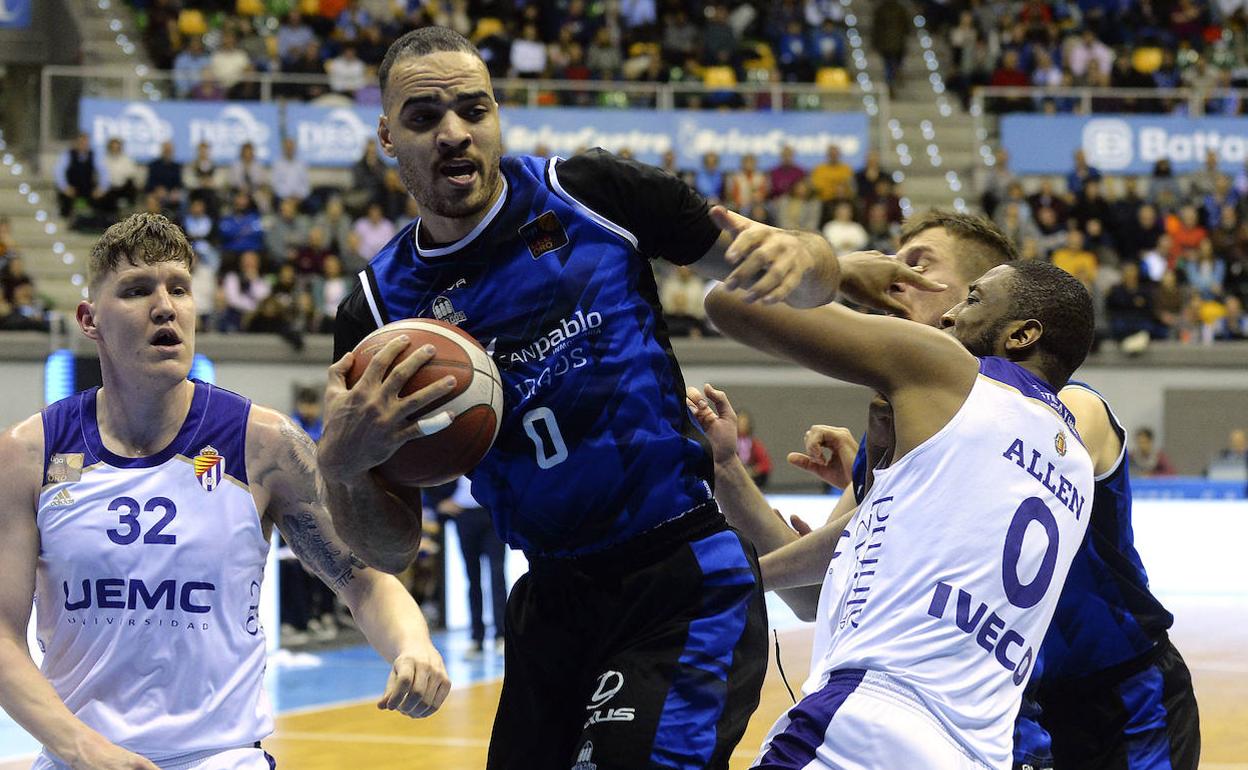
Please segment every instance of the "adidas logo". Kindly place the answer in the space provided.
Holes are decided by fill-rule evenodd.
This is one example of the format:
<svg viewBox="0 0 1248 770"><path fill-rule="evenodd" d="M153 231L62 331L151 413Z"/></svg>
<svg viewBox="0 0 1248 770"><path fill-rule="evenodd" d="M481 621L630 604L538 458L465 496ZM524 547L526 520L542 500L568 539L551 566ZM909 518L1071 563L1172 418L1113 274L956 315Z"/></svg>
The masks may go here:
<svg viewBox="0 0 1248 770"><path fill-rule="evenodd" d="M50 507L67 506L74 505L76 501L70 493L68 488L62 488L52 499L50 502Z"/></svg>

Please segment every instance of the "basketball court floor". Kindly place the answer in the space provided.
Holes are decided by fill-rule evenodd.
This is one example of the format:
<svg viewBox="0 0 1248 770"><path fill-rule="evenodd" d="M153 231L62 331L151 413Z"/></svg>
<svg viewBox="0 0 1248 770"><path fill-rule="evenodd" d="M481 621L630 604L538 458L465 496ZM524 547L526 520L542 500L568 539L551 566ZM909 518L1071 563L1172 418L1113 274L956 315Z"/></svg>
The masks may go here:
<svg viewBox="0 0 1248 770"><path fill-rule="evenodd" d="M484 766L491 724L500 688L502 656L489 651L481 660L465 660L468 638L460 632L437 637L455 686L440 713L426 720L413 720L377 710L375 702L384 686L388 669L367 647L350 648L316 655L280 653L270 659L267 687L278 715L276 733L263 743L281 767L300 770L341 770L365 767L375 770L411 770L418 767L445 770L481 770ZM1248 605L1241 598L1189 595L1161 596L1177 617L1172 637L1191 667L1201 711L1203 741L1202 770L1248 770ZM771 723L791 702L775 666L774 648L761 703L733 759L732 770L747 768ZM773 611L773 625L779 626L782 663L790 684L797 691L807 671L811 631L778 606ZM26 769L38 746L0 712L0 770Z"/></svg>

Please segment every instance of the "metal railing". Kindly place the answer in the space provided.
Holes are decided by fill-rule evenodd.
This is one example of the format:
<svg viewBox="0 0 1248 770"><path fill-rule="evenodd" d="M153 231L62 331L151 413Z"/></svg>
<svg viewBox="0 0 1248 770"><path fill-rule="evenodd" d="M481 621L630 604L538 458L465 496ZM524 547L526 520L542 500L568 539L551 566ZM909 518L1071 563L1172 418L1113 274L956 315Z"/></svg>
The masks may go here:
<svg viewBox="0 0 1248 770"><path fill-rule="evenodd" d="M735 109L759 111L818 111L865 112L874 120L881 151L888 145L889 96L885 90L864 90L856 82L839 91L810 84L766 82L742 82L729 88L709 87L701 83L649 83L628 81L495 79L493 83L497 99L504 105L539 107L586 107L665 110L682 109ZM78 130L78 100L88 96L151 101L180 99L176 86L182 75L146 67L101 68L57 65L43 68L41 79L40 150L46 152L72 139ZM330 90L327 76L275 72L245 74L238 82L249 85L250 98L262 101L304 101L298 91L313 88Z"/></svg>

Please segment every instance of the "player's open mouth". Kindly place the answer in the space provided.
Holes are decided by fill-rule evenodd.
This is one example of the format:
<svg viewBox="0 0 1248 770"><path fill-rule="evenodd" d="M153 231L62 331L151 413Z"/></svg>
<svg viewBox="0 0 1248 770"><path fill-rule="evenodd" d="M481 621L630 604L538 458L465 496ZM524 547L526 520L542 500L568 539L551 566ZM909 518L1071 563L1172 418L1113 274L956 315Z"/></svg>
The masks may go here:
<svg viewBox="0 0 1248 770"><path fill-rule="evenodd" d="M439 172L453 185L463 187L471 186L477 179L477 166L469 160L451 160L440 165Z"/></svg>
<svg viewBox="0 0 1248 770"><path fill-rule="evenodd" d="M173 329L161 329L152 336L149 341L153 346L166 348L179 346L182 342L180 337Z"/></svg>

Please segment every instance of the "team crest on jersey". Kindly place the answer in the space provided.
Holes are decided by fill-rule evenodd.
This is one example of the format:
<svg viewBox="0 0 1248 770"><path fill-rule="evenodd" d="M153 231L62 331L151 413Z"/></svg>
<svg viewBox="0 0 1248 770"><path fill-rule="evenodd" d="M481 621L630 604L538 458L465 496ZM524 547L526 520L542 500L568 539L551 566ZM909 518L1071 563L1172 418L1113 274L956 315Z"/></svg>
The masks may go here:
<svg viewBox="0 0 1248 770"><path fill-rule="evenodd" d="M458 326L468 319L464 312L456 310L451 301L446 296L439 296L432 302L431 311L435 319Z"/></svg>
<svg viewBox="0 0 1248 770"><path fill-rule="evenodd" d="M46 483L50 484L80 481L81 477L84 457L83 453L55 453L49 458Z"/></svg>
<svg viewBox="0 0 1248 770"><path fill-rule="evenodd" d="M1067 451L1067 444L1064 431L1059 431L1055 438L1055 446L1056 450L1060 456L1065 456Z"/></svg>
<svg viewBox="0 0 1248 770"><path fill-rule="evenodd" d="M225 459L212 446L205 446L193 460L193 464L195 475L201 486L204 490L210 492L220 485L223 476Z"/></svg>
<svg viewBox="0 0 1248 770"><path fill-rule="evenodd" d="M563 225L553 211L548 210L535 219L522 226L518 231L529 249L532 256L536 259L549 252L557 250L568 244L569 240Z"/></svg>

